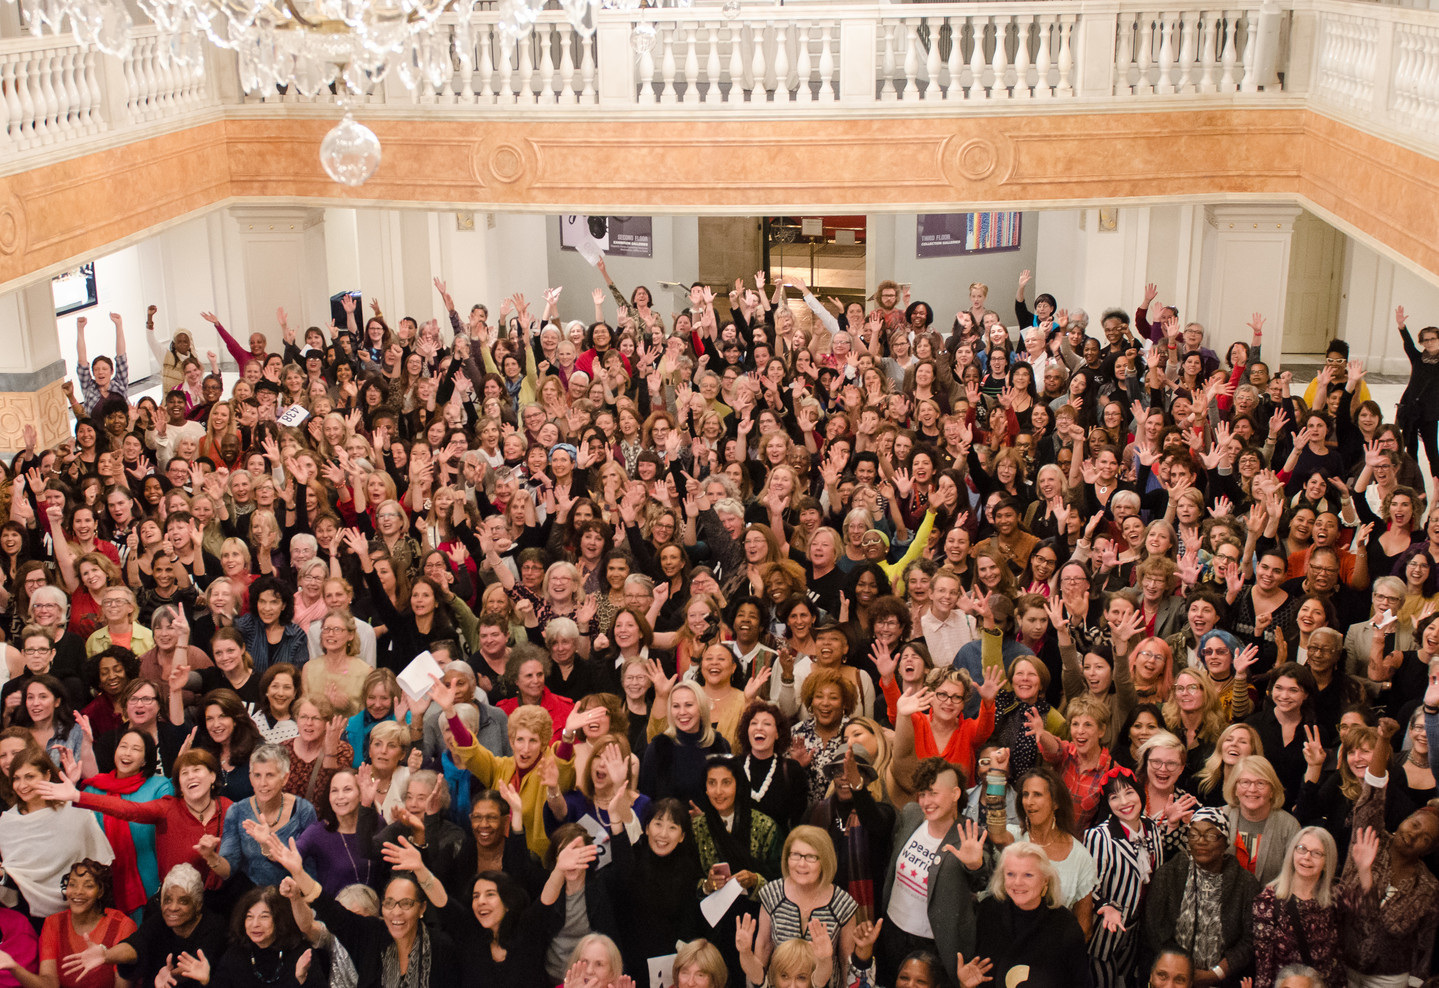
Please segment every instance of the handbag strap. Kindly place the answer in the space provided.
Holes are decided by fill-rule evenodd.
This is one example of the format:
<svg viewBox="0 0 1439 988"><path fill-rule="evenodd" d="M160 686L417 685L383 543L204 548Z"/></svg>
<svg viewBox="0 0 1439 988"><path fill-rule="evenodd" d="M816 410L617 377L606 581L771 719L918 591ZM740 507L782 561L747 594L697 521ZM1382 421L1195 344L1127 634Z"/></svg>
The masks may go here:
<svg viewBox="0 0 1439 988"><path fill-rule="evenodd" d="M1305 965L1312 966L1311 954L1305 931L1296 902L1295 896L1292 894L1285 899L1286 910L1291 922L1301 957Z"/></svg>

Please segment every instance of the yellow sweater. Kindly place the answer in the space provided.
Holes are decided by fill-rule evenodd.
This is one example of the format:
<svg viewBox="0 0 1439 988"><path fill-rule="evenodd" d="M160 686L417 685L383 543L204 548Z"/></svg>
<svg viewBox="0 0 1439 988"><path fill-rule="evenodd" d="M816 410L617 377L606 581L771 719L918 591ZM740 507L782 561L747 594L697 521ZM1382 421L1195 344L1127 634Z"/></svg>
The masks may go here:
<svg viewBox="0 0 1439 988"><path fill-rule="evenodd" d="M545 795L539 772L532 769L526 773L519 785L527 846L542 859L549 845L543 819ZM462 764L487 788L495 788L500 781L512 782L518 772L514 757L497 757L481 744L457 748L457 761ZM573 760L555 758L559 767L559 783L562 791L569 791L574 787L576 778Z"/></svg>

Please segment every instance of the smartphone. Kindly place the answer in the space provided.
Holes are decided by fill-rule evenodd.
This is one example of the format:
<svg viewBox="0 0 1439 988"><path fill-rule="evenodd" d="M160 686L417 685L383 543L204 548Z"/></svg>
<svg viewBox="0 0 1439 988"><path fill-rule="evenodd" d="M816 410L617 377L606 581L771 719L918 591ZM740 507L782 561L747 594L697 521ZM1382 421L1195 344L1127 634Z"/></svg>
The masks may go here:
<svg viewBox="0 0 1439 988"><path fill-rule="evenodd" d="M713 871L717 882L721 885L728 882L732 876L730 866L725 862L718 862L713 867Z"/></svg>

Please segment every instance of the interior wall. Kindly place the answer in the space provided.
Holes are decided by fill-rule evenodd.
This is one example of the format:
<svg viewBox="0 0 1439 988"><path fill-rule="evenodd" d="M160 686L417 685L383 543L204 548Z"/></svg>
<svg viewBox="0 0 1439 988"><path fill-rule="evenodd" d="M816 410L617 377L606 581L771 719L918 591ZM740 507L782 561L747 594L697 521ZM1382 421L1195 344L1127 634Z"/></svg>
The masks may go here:
<svg viewBox="0 0 1439 988"><path fill-rule="evenodd" d="M947 335L959 309L968 309L968 289L973 281L989 286L989 307L999 313L1006 324L1013 324L1013 300L1019 276L1024 269L1036 270L1041 227L1038 212L1024 212L1021 221L1020 250L960 257L916 258L917 218L915 214L871 214L867 216L867 244L870 263L870 290L885 279L913 285L912 301L926 301L933 309L935 326Z"/></svg>
<svg viewBox="0 0 1439 988"><path fill-rule="evenodd" d="M1370 371L1408 376L1409 364L1404 354L1395 318L1395 308L1402 305L1412 334L1417 338L1418 328L1439 324L1439 288L1352 238L1348 238L1345 249L1343 286L1339 310L1339 336L1350 343L1352 359L1364 359Z"/></svg>
<svg viewBox="0 0 1439 988"><path fill-rule="evenodd" d="M695 216L657 216L652 219L653 249L651 258L616 257L606 256L605 263L611 278L626 298L637 285L646 285L652 293L656 310L666 316L679 310L681 301L660 289L659 282L668 281L687 286L700 278L699 218ZM577 318L589 322L593 320L592 290L605 287L598 271L584 260L577 251L561 249L558 216L533 217L544 221L543 244L547 245L550 285L565 287L559 303L563 319ZM614 320L614 301L606 297L605 319ZM532 297L539 297L544 286L540 286Z"/></svg>
<svg viewBox="0 0 1439 988"><path fill-rule="evenodd" d="M120 313L123 321L127 354L132 380L147 376L152 363L146 339L145 318L147 302L143 289L141 247L133 246L95 259L97 305L55 318L60 351L68 372L73 375L76 362L76 327L79 317L87 318L86 343L90 359L101 354L113 356L115 352L115 330L110 318L110 312Z"/></svg>

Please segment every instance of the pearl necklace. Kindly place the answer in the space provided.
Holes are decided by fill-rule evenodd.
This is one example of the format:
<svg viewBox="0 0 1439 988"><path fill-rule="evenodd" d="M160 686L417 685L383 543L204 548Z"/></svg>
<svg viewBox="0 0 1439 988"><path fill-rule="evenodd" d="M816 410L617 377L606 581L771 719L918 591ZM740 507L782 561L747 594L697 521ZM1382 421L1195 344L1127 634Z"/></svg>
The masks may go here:
<svg viewBox="0 0 1439 988"><path fill-rule="evenodd" d="M757 803L763 799L774 780L779 762L779 756L775 753L771 758L771 763L763 783L757 790L751 789L752 800ZM752 756L747 755L744 764L746 776L750 778L750 771Z"/></svg>

